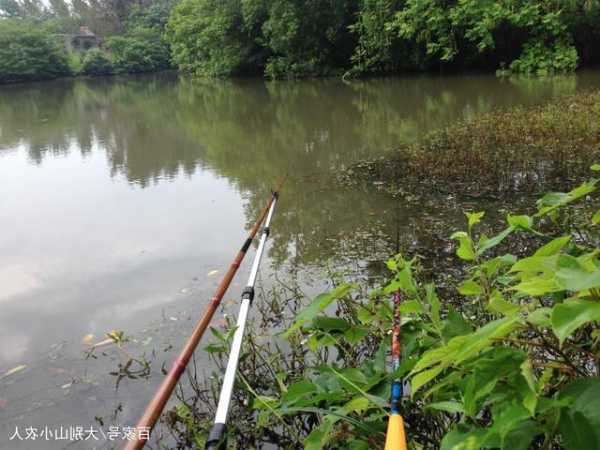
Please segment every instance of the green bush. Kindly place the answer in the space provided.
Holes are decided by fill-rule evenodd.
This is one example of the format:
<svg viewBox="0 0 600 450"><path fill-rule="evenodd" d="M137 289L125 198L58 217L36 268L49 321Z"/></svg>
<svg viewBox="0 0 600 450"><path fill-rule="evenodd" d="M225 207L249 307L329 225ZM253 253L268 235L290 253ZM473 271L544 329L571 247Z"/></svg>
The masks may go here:
<svg viewBox="0 0 600 450"><path fill-rule="evenodd" d="M111 61L107 54L98 49L92 49L86 53L83 59L82 65L80 73L86 75L108 75L113 73L113 66Z"/></svg>
<svg viewBox="0 0 600 450"><path fill-rule="evenodd" d="M0 82L24 81L50 79L71 74L66 53L60 42L52 37L42 28L24 20L18 19L1 19L0 24Z"/></svg>
<svg viewBox="0 0 600 450"><path fill-rule="evenodd" d="M511 71L517 73L526 74L547 75L557 73L573 72L577 68L579 56L574 46L560 42L549 48L545 46L540 42L536 42L525 46L520 57L512 62L510 66Z"/></svg>
<svg viewBox="0 0 600 450"><path fill-rule="evenodd" d="M244 26L244 18L241 0L184 0L174 8L165 32L171 46L174 61L182 71L204 76L227 76L241 73L246 71L250 61L254 61L258 52L258 47L255 41L256 36L252 34L252 27Z"/></svg>
<svg viewBox="0 0 600 450"><path fill-rule="evenodd" d="M112 54L115 72L120 73L127 73L148 72L166 69L170 68L170 60L169 47L155 31L148 29L136 29L134 34L123 36L118 36L110 38L106 43Z"/></svg>
<svg viewBox="0 0 600 450"><path fill-rule="evenodd" d="M83 61L83 56L78 52L67 52L67 59L70 70L73 75L77 75L81 72Z"/></svg>
<svg viewBox="0 0 600 450"><path fill-rule="evenodd" d="M231 0L224 1L208 0L183 0L174 10L167 27L167 36L172 47L174 60L181 70L207 76L225 76L247 73L265 73L268 77L279 78L289 76L321 75L330 73L334 68L341 69L349 59L354 47L354 37L346 31L352 20L351 2L333 2L318 0L308 2L287 0L278 0L271 2Z"/></svg>
<svg viewBox="0 0 600 450"><path fill-rule="evenodd" d="M264 73L270 77L325 75L343 70L352 75L409 70L425 70L435 67L470 68L538 74L574 71L580 62L590 64L600 61L600 52L594 44L600 37L600 1L558 2L515 0L488 1L472 0L348 0L333 2L325 0L183 0L173 11L167 26L168 39L172 47L174 60L181 70L203 75L220 76L251 72Z"/></svg>

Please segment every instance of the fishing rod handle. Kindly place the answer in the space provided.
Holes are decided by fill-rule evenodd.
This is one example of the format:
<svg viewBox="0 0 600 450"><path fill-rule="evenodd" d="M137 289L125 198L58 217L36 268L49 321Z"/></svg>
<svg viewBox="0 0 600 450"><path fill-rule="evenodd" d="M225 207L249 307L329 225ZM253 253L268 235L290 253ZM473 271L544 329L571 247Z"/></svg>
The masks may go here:
<svg viewBox="0 0 600 450"><path fill-rule="evenodd" d="M402 416L398 414L392 414L389 418L388 422L388 426L386 435L385 450L407 450L406 439L405 435L404 424Z"/></svg>
<svg viewBox="0 0 600 450"><path fill-rule="evenodd" d="M205 450L226 450L226 424L222 423L215 423L209 432L207 440L205 446Z"/></svg>

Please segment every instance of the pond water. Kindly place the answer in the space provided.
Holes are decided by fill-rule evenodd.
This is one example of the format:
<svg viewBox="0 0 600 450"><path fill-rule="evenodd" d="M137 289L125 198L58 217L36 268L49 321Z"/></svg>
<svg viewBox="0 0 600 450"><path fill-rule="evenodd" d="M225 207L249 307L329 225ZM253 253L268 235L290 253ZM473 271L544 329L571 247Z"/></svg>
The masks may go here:
<svg viewBox="0 0 600 450"><path fill-rule="evenodd" d="M106 439L71 442L40 434L42 430L73 426L89 427L133 426L161 377L161 365L168 367L234 255L277 179L286 172L290 174L276 212L260 279L263 287L292 277L310 295L328 288L323 274L342 268L364 277L399 246L426 244L436 224L461 226L463 204L450 197L417 204L395 200L376 190L355 190L338 187L333 181L338 170L362 159L381 156L433 129L501 107L542 102L552 96L600 86L600 72L585 72L575 76L545 80L499 80L492 76L420 77L378 79L345 84L337 80L266 82L259 80L196 82L169 75L62 81L0 87L0 448L31 449L120 447L120 442ZM149 378L121 381L117 390L115 372L122 356L113 348L85 358L89 343L102 341L109 330L121 330L132 337L136 354L144 353L153 363ZM225 308L233 315L251 263L251 251L226 297ZM37 441L12 438L17 427L23 437L28 426L38 430ZM206 364L206 358L198 351L198 364Z"/></svg>

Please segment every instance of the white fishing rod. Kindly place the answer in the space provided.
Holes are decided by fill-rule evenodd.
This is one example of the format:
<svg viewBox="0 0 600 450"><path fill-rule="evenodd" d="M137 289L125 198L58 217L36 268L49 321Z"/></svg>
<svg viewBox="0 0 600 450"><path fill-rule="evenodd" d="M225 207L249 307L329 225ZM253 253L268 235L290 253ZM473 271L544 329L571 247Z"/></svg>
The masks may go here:
<svg viewBox="0 0 600 450"><path fill-rule="evenodd" d="M224 450L226 443L226 424L242 345L247 317L251 305L254 298L254 287L259 267L269 233L269 227L278 197L275 193L274 200L271 205L262 231L257 251L253 263L246 288L244 290L241 297L241 304L235 332L233 339L226 371L224 377L218 404L215 416L215 421L209 433L204 450Z"/></svg>

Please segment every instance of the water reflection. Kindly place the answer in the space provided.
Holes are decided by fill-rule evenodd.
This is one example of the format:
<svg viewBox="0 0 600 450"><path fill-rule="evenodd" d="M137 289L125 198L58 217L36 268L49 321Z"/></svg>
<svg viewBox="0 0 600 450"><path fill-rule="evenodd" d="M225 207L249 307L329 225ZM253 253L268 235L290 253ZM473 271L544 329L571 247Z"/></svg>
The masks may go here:
<svg viewBox="0 0 600 450"><path fill-rule="evenodd" d="M172 179L182 172L190 176L199 164L206 164L239 183L241 189L250 189L267 176L291 168L303 174L333 170L347 162L395 148L402 142L414 140L427 130L444 125L460 117L471 117L499 106L538 102L551 96L595 84L597 75L589 74L543 80L519 79L504 81L486 76L392 78L361 81L345 84L337 80L312 80L292 83L251 80L201 82L175 78L169 75L117 79L63 80L57 82L6 87L0 89L0 149L10 149L21 145L25 147L32 162L40 165L46 155L64 155L74 148L85 156L96 146L107 153L112 174L122 173L129 181L144 185L162 178Z"/></svg>
<svg viewBox="0 0 600 450"><path fill-rule="evenodd" d="M583 75L542 80L521 79L501 80L486 76L385 78L345 84L337 80L310 80L292 83L249 80L201 82L164 75L117 79L65 80L56 82L5 88L1 91L0 116L0 150L24 147L32 164L43 165L45 160L78 151L85 158L95 151L106 155L111 177L123 177L130 183L143 187L153 183L191 176L202 167L228 179L239 192L248 194L247 221L252 219L276 178L287 172L292 175L286 189L288 199L278 217L273 256L276 264L287 260L292 252L307 264L338 253L330 252L337 242L358 230L372 230L378 227L369 219L375 216L384 224L389 223L385 212L396 208L381 195L375 200L372 194L335 189L328 182L340 168L359 159L380 155L435 128L445 125L460 117L469 118L498 107L538 102L555 95L594 85L599 78L594 72Z"/></svg>

